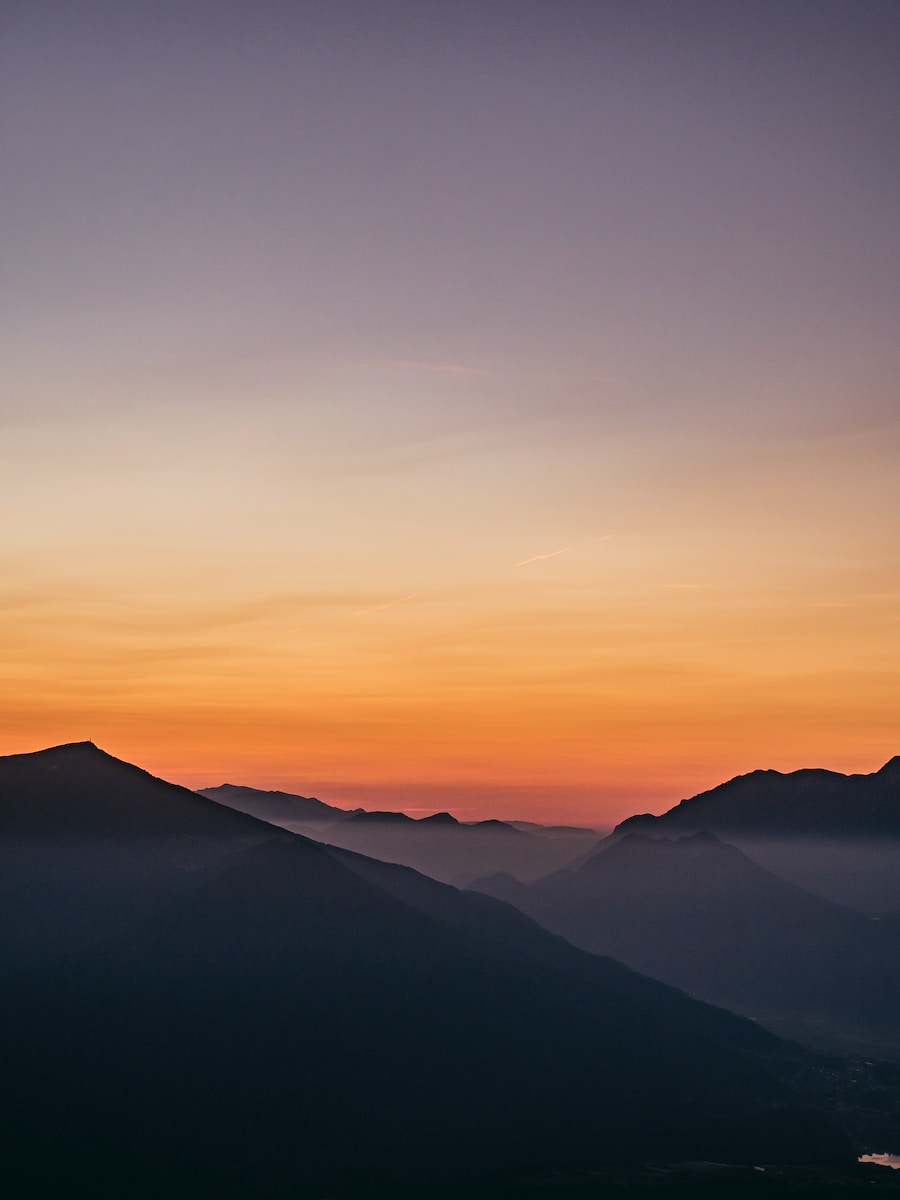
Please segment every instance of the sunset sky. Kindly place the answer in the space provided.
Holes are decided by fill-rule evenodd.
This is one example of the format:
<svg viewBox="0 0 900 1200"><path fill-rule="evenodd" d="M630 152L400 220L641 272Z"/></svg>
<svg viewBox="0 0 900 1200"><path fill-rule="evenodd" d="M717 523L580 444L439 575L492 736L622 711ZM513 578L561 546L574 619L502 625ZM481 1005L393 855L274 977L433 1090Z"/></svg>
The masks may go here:
<svg viewBox="0 0 900 1200"><path fill-rule="evenodd" d="M188 787L235 782L374 807L597 824L653 810L756 767L873 771L900 749L900 204L900 6L893 0L480 0L167 3L9 2L0 15L3 265L0 450L0 754L82 739Z"/></svg>

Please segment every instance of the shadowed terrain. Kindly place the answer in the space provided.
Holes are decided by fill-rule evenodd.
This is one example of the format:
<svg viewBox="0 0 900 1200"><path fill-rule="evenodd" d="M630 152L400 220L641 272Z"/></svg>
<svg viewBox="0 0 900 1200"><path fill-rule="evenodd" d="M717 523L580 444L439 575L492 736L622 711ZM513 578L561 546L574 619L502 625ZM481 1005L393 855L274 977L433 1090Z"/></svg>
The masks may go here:
<svg viewBox="0 0 900 1200"><path fill-rule="evenodd" d="M463 823L444 811L416 820L401 812L336 809L311 798L228 785L201 790L204 796L317 840L389 862L403 864L442 881L461 886L490 871L504 871L520 879L534 879L567 864L597 845L600 835L595 830L572 827L546 827L534 823L491 820Z"/></svg>
<svg viewBox="0 0 900 1200"><path fill-rule="evenodd" d="M813 895L763 869L737 849L706 833L674 839L630 833L609 840L576 869L561 871L529 885L500 875L476 882L476 889L505 899L584 949L609 955L701 997L757 1019L782 1034L828 1051L900 1055L900 921L871 918Z"/></svg>
<svg viewBox="0 0 900 1200"><path fill-rule="evenodd" d="M849 775L823 770L801 770L786 774L760 769L681 802L661 816L641 814L619 824L613 835L637 832L653 837L675 837L707 830L738 847L763 866L814 893L873 914L900 913L900 757L895 757L874 773Z"/></svg>
<svg viewBox="0 0 900 1200"><path fill-rule="evenodd" d="M362 812L362 809L347 810L327 804L315 798L274 790L264 790L227 783L213 787L197 789L198 794L230 808L250 814L268 822L295 831L304 832L326 827L355 813Z"/></svg>
<svg viewBox="0 0 900 1200"><path fill-rule="evenodd" d="M78 911L81 882L92 897L66 956L53 944L40 965L28 955L19 970L10 951L1 1006L6 1038L0 1112L5 1176L20 1197L88 1187L97 1195L285 1196L323 1174L360 1171L370 1180L581 1166L619 1160L710 1158L727 1161L850 1161L850 1146L824 1119L802 1108L778 1076L798 1053L752 1024L571 946L494 899L464 894L415 873L281 832L147 776L86 744L0 762L0 795L6 833L29 864L35 894L53 879L56 861L43 857L46 845L105 837L111 862L118 847L124 857L109 886L111 904L127 895L127 866L138 856L152 887L123 923L88 936L105 886L72 871L49 897L45 925L67 905ZM58 812L66 814L58 840L46 837ZM182 883L169 893L164 883L177 870Z"/></svg>

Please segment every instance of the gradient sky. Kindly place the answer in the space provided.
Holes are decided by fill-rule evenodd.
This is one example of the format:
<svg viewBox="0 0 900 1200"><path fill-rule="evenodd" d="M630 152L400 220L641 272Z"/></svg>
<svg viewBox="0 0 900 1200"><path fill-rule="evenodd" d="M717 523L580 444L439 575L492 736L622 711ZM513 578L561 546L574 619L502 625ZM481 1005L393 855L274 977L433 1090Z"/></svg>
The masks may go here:
<svg viewBox="0 0 900 1200"><path fill-rule="evenodd" d="M874 770L900 749L900 401L898 397L900 9L895 0L430 2L10 3L0 14L3 265L0 458L0 754L84 739L189 787L232 781L378 807L603 824L636 811L662 811L680 798L755 767Z"/></svg>

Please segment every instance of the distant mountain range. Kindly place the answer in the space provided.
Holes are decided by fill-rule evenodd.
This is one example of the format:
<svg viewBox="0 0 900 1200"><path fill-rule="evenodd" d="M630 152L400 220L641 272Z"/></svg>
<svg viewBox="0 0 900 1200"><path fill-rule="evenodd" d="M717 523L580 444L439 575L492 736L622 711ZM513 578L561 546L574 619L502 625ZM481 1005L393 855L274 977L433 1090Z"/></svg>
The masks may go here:
<svg viewBox="0 0 900 1200"><path fill-rule="evenodd" d="M758 770L734 779L683 801L660 816L645 814L630 817L616 828L620 831L661 833L673 835L707 831L724 836L863 838L900 838L900 756L894 757L875 773L846 775L826 770L806 769L785 774L772 770Z"/></svg>
<svg viewBox="0 0 900 1200"><path fill-rule="evenodd" d="M13 1196L243 1197L310 1195L324 1180L468 1177L501 1169L573 1168L610 1160L851 1161L850 1144L826 1120L799 1106L779 1076L800 1054L757 1026L565 943L496 899L461 893L413 872L292 835L164 782L83 743L0 760L0 826L10 875L4 877L4 912L17 913L20 892L37 945L7 944L0 1007L5 1032L0 1128L4 1184ZM51 929L55 917L69 932L63 940Z"/></svg>
<svg viewBox="0 0 900 1200"><path fill-rule="evenodd" d="M776 1031L832 1052L863 1052L900 1057L900 918L876 920L811 894L763 869L740 851L706 832L675 839L627 833L607 840L584 863L529 884L498 875L475 882L474 888L509 902L582 948L617 958L636 969L685 989L691 994L750 1016Z"/></svg>
<svg viewBox="0 0 900 1200"><path fill-rule="evenodd" d="M362 813L362 809L348 810L333 806L314 798L278 791L268 791L228 783L198 790L198 794L230 808L250 814L266 821L295 831L294 826L312 830L325 828L356 813Z"/></svg>
<svg viewBox="0 0 900 1200"><path fill-rule="evenodd" d="M616 827L613 837L636 831L652 837L677 837L706 830L740 847L756 861L781 876L817 894L873 914L900 913L900 757L895 757L875 773L847 775L824 770L801 770L786 774L768 770L755 771L688 799L659 816L644 814L629 818Z"/></svg>
<svg viewBox="0 0 900 1200"><path fill-rule="evenodd" d="M493 820L463 823L444 811L417 820L401 812L345 810L327 805L317 799L226 784L201 790L201 795L322 842L411 867L441 881L463 886L488 871L503 871L521 879L534 879L569 863L596 845L601 835L595 830Z"/></svg>

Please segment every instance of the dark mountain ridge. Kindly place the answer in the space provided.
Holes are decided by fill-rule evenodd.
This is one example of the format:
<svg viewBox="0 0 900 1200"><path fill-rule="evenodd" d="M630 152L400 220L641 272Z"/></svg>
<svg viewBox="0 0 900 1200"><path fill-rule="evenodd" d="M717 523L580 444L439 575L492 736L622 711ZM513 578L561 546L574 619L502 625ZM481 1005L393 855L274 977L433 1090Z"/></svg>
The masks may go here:
<svg viewBox="0 0 900 1200"><path fill-rule="evenodd" d="M683 801L660 816L641 814L627 819L615 828L619 831L659 832L684 834L705 830L723 835L782 837L808 836L826 838L900 838L900 756L894 757L875 773L846 775L821 769L804 769L785 774L772 770L758 770L736 778Z"/></svg>
<svg viewBox="0 0 900 1200"><path fill-rule="evenodd" d="M767 770L743 775L680 803L662 815L643 814L623 821L612 833L613 839L631 831L653 836L679 836L707 830L736 845L762 866L814 893L873 915L900 914L900 757L895 757L873 774L846 775L814 768L785 774Z"/></svg>
<svg viewBox="0 0 900 1200"><path fill-rule="evenodd" d="M69 836L112 838L133 836L174 838L240 836L258 831L258 823L232 809L223 809L199 794L159 779L140 768L117 759L87 741L67 744L32 753L0 757L0 838L41 837L59 840Z"/></svg>
<svg viewBox="0 0 900 1200"><path fill-rule="evenodd" d="M220 803L230 805L285 828L330 845L342 847L389 862L403 864L445 882L462 885L487 872L505 870L519 878L536 878L568 863L596 844L599 836L593 829L530 827L522 830L514 823L492 819L463 823L446 811L417 818L402 812L386 810L340 810L308 798L227 785L203 790L202 794Z"/></svg>
<svg viewBox="0 0 900 1200"><path fill-rule="evenodd" d="M303 825L312 828L327 826L364 810L358 809L347 810L330 805L313 797L307 797L275 790L268 791L226 783L215 787L198 789L198 794L225 806L289 828L293 825Z"/></svg>
<svg viewBox="0 0 900 1200"><path fill-rule="evenodd" d="M95 790L81 755L68 801L61 769L53 788L42 790L50 757L14 763L19 811L33 767L34 800L25 806L32 831L15 837L34 877L48 882L55 865L44 858L53 812L66 811L65 836L81 847L100 836L130 860L139 841L149 874L171 875L166 839L157 837L169 806L184 801L192 831L229 830L233 850L184 867L179 889L157 893L123 928L73 945L67 955L10 971L0 1002L6 1039L0 1119L5 1177L18 1197L91 1189L94 1195L257 1196L300 1193L312 1174L341 1170L421 1176L661 1157L758 1161L850 1158L849 1145L823 1119L799 1110L770 1068L794 1052L756 1026L568 945L496 900L466 895L409 871L318 844L237 815L92 751L98 770ZM112 806L115 791L126 817L111 816L115 839L97 830L99 813ZM72 874L69 901L77 908L79 879ZM82 881L95 897L104 881ZM40 815L41 795L48 795L51 813ZM115 877L111 896L120 897L123 879Z"/></svg>
<svg viewBox="0 0 900 1200"><path fill-rule="evenodd" d="M0 979L27 966L35 968L121 931L191 885L193 871L272 836L272 826L225 807L107 754L88 741L26 754L0 757L0 909L16 918L0 921Z"/></svg>

